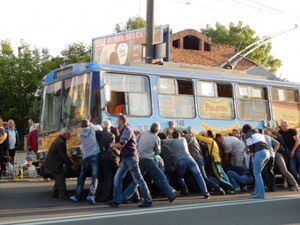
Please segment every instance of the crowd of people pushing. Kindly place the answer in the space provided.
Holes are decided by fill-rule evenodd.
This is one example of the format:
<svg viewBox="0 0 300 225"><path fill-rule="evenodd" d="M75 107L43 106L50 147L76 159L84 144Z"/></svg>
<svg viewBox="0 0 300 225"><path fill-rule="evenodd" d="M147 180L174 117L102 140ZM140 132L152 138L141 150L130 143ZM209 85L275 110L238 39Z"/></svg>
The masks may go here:
<svg viewBox="0 0 300 225"><path fill-rule="evenodd" d="M69 199L76 203L82 199L85 180L90 169L91 183L86 199L92 204L103 202L112 207L117 207L123 203L143 201L138 207L151 207L153 193L161 193L165 195L169 202L173 202L180 194L187 195L190 190L198 192L207 200L212 195L225 195L247 190L250 184L255 187L251 194L252 198L265 198L265 190L276 191L276 179L274 173L274 164L278 168L284 179L284 186L293 191L298 191L300 183L298 169L300 162L299 137L296 130L289 128L287 122L282 121L276 130L263 123L264 129L254 129L250 124L244 124L240 134L239 130L233 130L231 136L223 136L208 130L199 135L190 127L183 131L177 130L171 121L165 134L161 132L159 123L152 123L150 130L141 133L135 132L129 124L125 115L119 115L117 121L117 128L112 127L111 122L107 120L102 121L102 129L93 125L87 118L81 121L81 131L77 134L81 144L82 162L75 192L72 196L68 196L63 168L63 163L71 169L75 170L79 167L71 161L67 155L66 142L71 136L71 131L67 128L62 129L61 133L52 143L43 165L52 173L55 183L52 194L52 198ZM269 135L263 134L268 131Z"/></svg>
<svg viewBox="0 0 300 225"><path fill-rule="evenodd" d="M207 200L212 195L232 194L242 191L247 191L248 186L254 186L254 190L251 194L253 198L265 198L265 191L276 191L276 178L274 172L274 168L282 174L284 187L294 191L299 191L300 140L297 131L289 127L285 120L277 124L277 130L263 123L264 129L254 129L248 124L244 125L241 132L235 128L229 136L223 136L208 130L199 134L194 132L191 126L182 131L176 129L173 122L169 121L169 127L164 134L161 131L159 123L152 123L150 130L141 133L134 131L128 123L126 115L118 115L117 128L113 127L110 120L103 120L102 127L93 125L88 118L81 121L81 130L78 135L83 158L80 167L80 173L74 195L68 196L63 165L67 166L73 170L78 170L80 166L73 163L67 155L66 141L71 137L71 131L67 128L62 129L61 134L54 140L49 149L44 165L51 173L55 181L52 198L69 199L76 202L82 199L84 183L87 176L91 175L91 182L88 195L86 199L93 204L97 202L104 202L113 207L117 207L123 203L143 201L140 207L150 207L152 203L152 196L157 193L166 195L167 199L172 203L180 194L187 195L190 190L198 192ZM0 174L2 174L5 160L14 163L15 152L19 142L19 135L12 118L5 124L0 118ZM27 143L30 154L34 154L38 148L38 126L30 119L28 123L30 127Z"/></svg>

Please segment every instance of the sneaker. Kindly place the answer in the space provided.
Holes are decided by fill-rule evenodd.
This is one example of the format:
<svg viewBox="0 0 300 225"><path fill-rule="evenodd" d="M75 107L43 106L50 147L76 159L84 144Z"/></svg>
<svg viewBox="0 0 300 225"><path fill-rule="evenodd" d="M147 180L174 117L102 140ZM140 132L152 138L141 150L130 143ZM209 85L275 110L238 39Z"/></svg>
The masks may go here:
<svg viewBox="0 0 300 225"><path fill-rule="evenodd" d="M152 207L152 203L149 203L145 202L137 207L142 208Z"/></svg>
<svg viewBox="0 0 300 225"><path fill-rule="evenodd" d="M241 188L239 187L238 187L233 190L236 192L241 192Z"/></svg>
<svg viewBox="0 0 300 225"><path fill-rule="evenodd" d="M209 193L208 195L205 195L204 197L205 199L209 199L210 197Z"/></svg>
<svg viewBox="0 0 300 225"><path fill-rule="evenodd" d="M292 186L290 189L290 191L299 191L299 187L297 186Z"/></svg>
<svg viewBox="0 0 300 225"><path fill-rule="evenodd" d="M118 203L111 201L112 202L108 202L107 205L113 207L117 208L118 206L119 208L119 203Z"/></svg>
<svg viewBox="0 0 300 225"><path fill-rule="evenodd" d="M182 190L182 194L185 195L189 195L189 192L187 186L185 186Z"/></svg>
<svg viewBox="0 0 300 225"><path fill-rule="evenodd" d="M170 199L169 200L170 203L174 201L176 198L180 196L181 192L182 191L175 191L174 194L174 196Z"/></svg>
<svg viewBox="0 0 300 225"><path fill-rule="evenodd" d="M227 194L235 194L235 190L227 190Z"/></svg>
<svg viewBox="0 0 300 225"><path fill-rule="evenodd" d="M284 189L285 188L288 188L288 182L286 180L283 184Z"/></svg>
<svg viewBox="0 0 300 225"><path fill-rule="evenodd" d="M219 191L214 192L210 192L211 195L226 195L226 192L221 188L220 187Z"/></svg>
<svg viewBox="0 0 300 225"><path fill-rule="evenodd" d="M247 191L248 190L247 186L244 186L240 189L243 191Z"/></svg>
<svg viewBox="0 0 300 225"><path fill-rule="evenodd" d="M266 197L262 196L255 195L251 197L254 199L264 199Z"/></svg>
<svg viewBox="0 0 300 225"><path fill-rule="evenodd" d="M74 196L76 195L72 196L69 198L69 199L74 202L78 202L79 200Z"/></svg>
<svg viewBox="0 0 300 225"><path fill-rule="evenodd" d="M96 202L94 197L90 195L88 196L87 196L86 200L90 202L91 204L96 205Z"/></svg>

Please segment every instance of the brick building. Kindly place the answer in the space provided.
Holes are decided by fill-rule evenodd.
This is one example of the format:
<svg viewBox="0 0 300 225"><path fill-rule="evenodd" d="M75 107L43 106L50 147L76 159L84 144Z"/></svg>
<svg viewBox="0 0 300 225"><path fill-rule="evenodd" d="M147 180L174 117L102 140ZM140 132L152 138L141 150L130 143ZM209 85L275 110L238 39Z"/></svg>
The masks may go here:
<svg viewBox="0 0 300 225"><path fill-rule="evenodd" d="M208 37L207 37L200 32L193 29L188 29L172 34L170 38L170 61L173 62L179 63L198 64L206 66L217 67L221 65L227 61L231 57L235 54L235 47L231 45L221 44L216 44L211 42ZM250 60L246 59L241 59L237 64L234 69L237 70L246 70L253 67L257 67L257 64Z"/></svg>

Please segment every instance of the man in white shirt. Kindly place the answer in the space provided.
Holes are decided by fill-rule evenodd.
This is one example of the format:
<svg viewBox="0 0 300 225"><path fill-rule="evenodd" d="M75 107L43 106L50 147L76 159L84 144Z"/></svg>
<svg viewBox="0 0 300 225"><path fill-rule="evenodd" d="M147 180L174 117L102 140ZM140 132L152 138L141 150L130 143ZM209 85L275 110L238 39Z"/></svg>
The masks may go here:
<svg viewBox="0 0 300 225"><path fill-rule="evenodd" d="M217 134L215 139L218 144L221 145L224 151L224 156L223 163L225 167L229 166L230 163L233 166L239 166L244 167L244 162L245 158L244 157L245 147L244 143L237 138L232 136L228 136L224 137L220 134Z"/></svg>
<svg viewBox="0 0 300 225"><path fill-rule="evenodd" d="M14 164L14 161L16 148L19 144L19 135L17 129L15 128L15 124L13 120L11 119L9 120L8 120L6 129L5 129L8 135L9 149L9 154L11 159L11 163Z"/></svg>

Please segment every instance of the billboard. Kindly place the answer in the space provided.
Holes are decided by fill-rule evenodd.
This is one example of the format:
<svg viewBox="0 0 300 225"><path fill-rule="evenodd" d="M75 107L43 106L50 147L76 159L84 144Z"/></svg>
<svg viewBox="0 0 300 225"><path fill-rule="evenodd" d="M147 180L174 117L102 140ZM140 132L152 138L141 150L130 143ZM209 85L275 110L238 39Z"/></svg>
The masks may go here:
<svg viewBox="0 0 300 225"><path fill-rule="evenodd" d="M95 38L92 39L92 61L96 63L107 64L124 64L132 62L141 62L143 59L144 46L146 42L146 29L139 29L126 32L113 34L111 35ZM169 32L169 27L163 26L156 26L154 30L154 43L161 43L165 41L166 34L164 32ZM168 39L166 43L170 43ZM167 36L169 40L169 35L169 33ZM166 49L169 51L169 48Z"/></svg>

